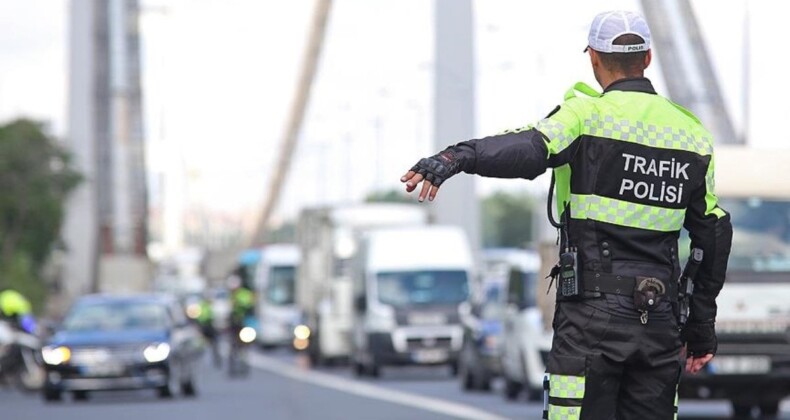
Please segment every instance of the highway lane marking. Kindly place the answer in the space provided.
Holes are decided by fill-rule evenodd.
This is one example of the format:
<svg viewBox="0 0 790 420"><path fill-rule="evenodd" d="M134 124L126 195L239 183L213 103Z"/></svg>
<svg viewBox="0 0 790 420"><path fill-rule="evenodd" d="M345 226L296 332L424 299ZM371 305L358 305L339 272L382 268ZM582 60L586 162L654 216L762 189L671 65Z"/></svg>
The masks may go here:
<svg viewBox="0 0 790 420"><path fill-rule="evenodd" d="M357 395L363 397L384 401L459 418L479 420L507 420L507 418L492 414L467 405L386 388L341 377L327 373L303 369L267 356L249 352L249 363L253 366L286 377L319 386Z"/></svg>

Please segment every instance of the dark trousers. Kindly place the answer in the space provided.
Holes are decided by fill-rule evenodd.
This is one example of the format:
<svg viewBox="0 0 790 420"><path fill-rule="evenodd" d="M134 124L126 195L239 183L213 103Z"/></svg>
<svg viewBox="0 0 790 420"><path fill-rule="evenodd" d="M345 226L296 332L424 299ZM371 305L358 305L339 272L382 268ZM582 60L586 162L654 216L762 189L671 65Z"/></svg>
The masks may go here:
<svg viewBox="0 0 790 420"><path fill-rule="evenodd" d="M624 317L621 308L609 312L605 298L594 301L558 301L555 314L553 344L547 363L548 389L548 401L546 415L550 419L639 420L666 420L676 418L677 408L677 387L682 367L680 357L681 344L676 322L671 310L649 315L647 324L641 324L638 311Z"/></svg>

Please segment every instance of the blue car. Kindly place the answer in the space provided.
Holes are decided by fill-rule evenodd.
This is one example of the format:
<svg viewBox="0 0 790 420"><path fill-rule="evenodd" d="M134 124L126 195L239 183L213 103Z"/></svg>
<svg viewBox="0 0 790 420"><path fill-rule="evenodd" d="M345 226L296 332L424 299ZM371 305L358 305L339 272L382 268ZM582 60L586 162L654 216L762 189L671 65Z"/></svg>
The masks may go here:
<svg viewBox="0 0 790 420"><path fill-rule="evenodd" d="M179 301L170 295L145 295L124 296L98 295L85 296L75 302L60 325L42 349L42 358L45 363L46 379L42 394L46 401L59 401L64 392L72 392L75 399L86 399L89 392L106 390L155 389L160 397L170 397L178 391L188 396L195 395L196 364L204 346L197 326L189 322Z"/></svg>

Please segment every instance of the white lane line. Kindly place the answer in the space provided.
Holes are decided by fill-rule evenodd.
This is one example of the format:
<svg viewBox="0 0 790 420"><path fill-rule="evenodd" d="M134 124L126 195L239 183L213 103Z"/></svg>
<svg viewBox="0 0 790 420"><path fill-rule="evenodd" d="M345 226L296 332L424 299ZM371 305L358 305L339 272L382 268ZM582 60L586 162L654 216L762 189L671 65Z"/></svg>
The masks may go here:
<svg viewBox="0 0 790 420"><path fill-rule="evenodd" d="M483 420L507 420L507 418L492 414L467 405L386 388L312 370L306 370L275 359L267 356L250 352L248 353L250 365L283 376L304 382L364 397L412 407L419 409L464 419Z"/></svg>

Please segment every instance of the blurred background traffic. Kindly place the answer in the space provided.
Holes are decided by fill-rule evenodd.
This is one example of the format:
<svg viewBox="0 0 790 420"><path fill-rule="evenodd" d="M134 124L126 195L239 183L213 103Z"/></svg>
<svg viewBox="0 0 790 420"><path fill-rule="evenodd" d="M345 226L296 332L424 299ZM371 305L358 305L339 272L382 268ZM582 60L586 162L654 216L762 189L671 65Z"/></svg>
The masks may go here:
<svg viewBox="0 0 790 420"><path fill-rule="evenodd" d="M719 355L704 373L681 380L681 418L790 417L790 413L790 312L790 179L780 171L790 162L790 136L781 124L790 109L781 92L780 32L790 7L782 2L679 0L538 2L450 0L417 1L307 0L288 2L229 0L45 0L0 3L0 293L0 411L5 419L108 418L131 406L153 419L200 418L268 413L270 418L540 418L544 364L550 346L554 293L544 278L556 259L556 237L546 215L547 175L534 182L458 177L444 185L435 203L419 204L403 191L398 178L420 158L456 142L534 123L554 108L575 81L596 85L584 50L590 18L606 9L634 9L645 13L654 35L654 62L646 73L661 93L695 112L716 137L716 187L724 208L732 212L735 236L727 283L719 301Z"/></svg>

